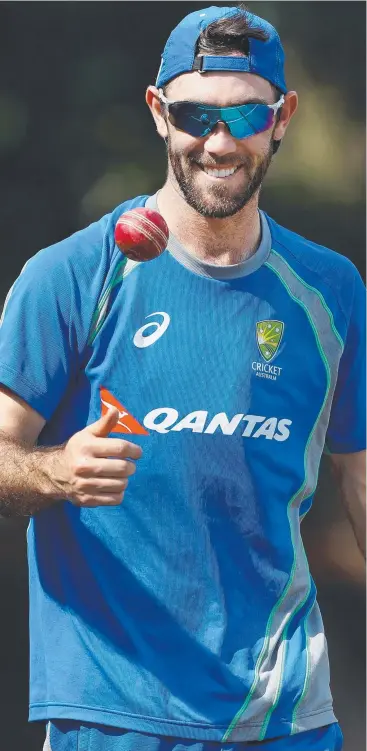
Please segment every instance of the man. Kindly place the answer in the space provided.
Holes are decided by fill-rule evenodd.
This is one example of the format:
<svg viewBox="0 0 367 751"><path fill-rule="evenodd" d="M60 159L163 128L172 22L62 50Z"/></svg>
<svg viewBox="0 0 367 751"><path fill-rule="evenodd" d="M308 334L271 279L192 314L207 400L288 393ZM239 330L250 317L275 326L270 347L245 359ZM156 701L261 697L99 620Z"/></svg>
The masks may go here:
<svg viewBox="0 0 367 751"><path fill-rule="evenodd" d="M167 181L157 196L141 196L116 208L109 216L30 259L7 298L0 336L1 500L8 512L32 515L28 533L30 584L31 663L30 720L48 720L45 750L132 751L296 750L337 751L342 743L329 692L329 669L323 627L300 535L300 521L311 506L322 451L328 451L337 469L358 539L363 545L363 313L364 288L355 267L345 258L281 227L258 209L260 185L297 106L297 94L287 90L283 72L283 52L277 33L269 24L239 8L212 7L190 14L172 33L165 48L156 84L147 89L147 101L168 153ZM114 242L114 227L122 211L145 204L161 211L170 229L169 251L147 264L124 264Z"/></svg>

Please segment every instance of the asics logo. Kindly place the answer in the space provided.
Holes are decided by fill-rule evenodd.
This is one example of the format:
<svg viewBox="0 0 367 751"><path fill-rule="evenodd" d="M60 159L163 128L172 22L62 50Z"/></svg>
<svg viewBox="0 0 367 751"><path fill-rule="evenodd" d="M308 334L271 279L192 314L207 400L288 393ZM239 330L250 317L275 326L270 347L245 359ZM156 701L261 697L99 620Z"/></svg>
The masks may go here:
<svg viewBox="0 0 367 751"><path fill-rule="evenodd" d="M170 323L170 316L165 312L155 312L145 317L149 318L153 316L162 316L163 320L162 322L152 321L141 327L135 334L133 340L134 345L139 348L144 348L152 345L165 333ZM143 334L153 327L154 330L149 334Z"/></svg>

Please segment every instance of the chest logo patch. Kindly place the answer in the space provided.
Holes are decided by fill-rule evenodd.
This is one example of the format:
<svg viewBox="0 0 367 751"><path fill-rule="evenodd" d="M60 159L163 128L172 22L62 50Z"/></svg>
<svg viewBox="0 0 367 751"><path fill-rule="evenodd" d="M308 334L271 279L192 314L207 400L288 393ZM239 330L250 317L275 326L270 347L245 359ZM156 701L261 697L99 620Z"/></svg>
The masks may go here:
<svg viewBox="0 0 367 751"><path fill-rule="evenodd" d="M168 313L164 312L155 312L145 317L148 318L155 316L162 317L162 321L158 320L152 321L141 327L135 334L133 340L134 345L139 348L145 348L155 343L166 331L170 323L170 317ZM149 329L151 333L147 333Z"/></svg>
<svg viewBox="0 0 367 751"><path fill-rule="evenodd" d="M261 355L266 362L270 362L276 355L282 339L284 330L284 324L282 321L274 320L264 320L256 323L256 338L258 347Z"/></svg>

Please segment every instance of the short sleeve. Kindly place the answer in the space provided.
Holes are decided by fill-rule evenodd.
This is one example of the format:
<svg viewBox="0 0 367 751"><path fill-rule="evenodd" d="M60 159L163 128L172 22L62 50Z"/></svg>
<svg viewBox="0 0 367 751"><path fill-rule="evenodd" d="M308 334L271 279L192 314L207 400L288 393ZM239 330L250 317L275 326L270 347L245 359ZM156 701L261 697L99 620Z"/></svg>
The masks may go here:
<svg viewBox="0 0 367 751"><path fill-rule="evenodd" d="M103 220L57 244L41 251L28 261L8 294L3 311L0 328L0 382L12 390L45 418L49 420L59 404L71 379L79 366L80 358L86 346L91 321L108 266L107 258L103 258Z"/></svg>
<svg viewBox="0 0 367 751"><path fill-rule="evenodd" d="M326 448L329 453L349 453L361 451L366 448L366 290L361 278L355 269L353 299L343 353L341 358L326 439Z"/></svg>

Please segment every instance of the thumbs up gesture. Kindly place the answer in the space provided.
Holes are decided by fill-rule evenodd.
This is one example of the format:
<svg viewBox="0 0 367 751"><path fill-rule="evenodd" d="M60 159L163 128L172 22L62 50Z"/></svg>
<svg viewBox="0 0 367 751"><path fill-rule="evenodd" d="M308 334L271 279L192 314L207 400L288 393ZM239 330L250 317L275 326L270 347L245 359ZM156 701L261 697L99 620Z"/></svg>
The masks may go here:
<svg viewBox="0 0 367 751"><path fill-rule="evenodd" d="M54 482L61 491L63 496L74 504L83 507L90 507L118 505L122 502L129 478L136 470L135 461L141 457L142 453L140 446L118 438L108 438L119 420L119 412L115 407L111 407L100 419L73 435L58 454L57 460L54 465Z"/></svg>
<svg viewBox="0 0 367 751"><path fill-rule="evenodd" d="M116 425L119 419L119 410L115 407L111 406L104 415L102 415L100 419L85 428L86 432L97 437L107 437Z"/></svg>

